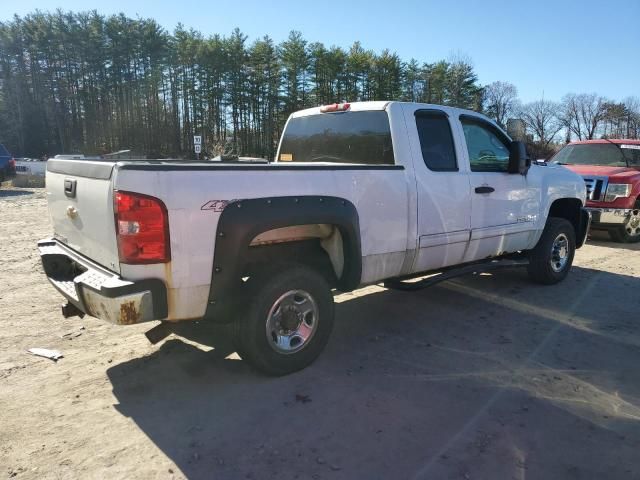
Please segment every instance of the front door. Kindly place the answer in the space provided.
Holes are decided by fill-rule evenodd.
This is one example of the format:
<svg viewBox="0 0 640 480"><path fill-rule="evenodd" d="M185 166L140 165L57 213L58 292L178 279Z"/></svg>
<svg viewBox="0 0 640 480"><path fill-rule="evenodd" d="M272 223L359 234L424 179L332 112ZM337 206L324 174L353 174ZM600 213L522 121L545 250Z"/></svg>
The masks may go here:
<svg viewBox="0 0 640 480"><path fill-rule="evenodd" d="M460 121L466 144L470 170L469 176L471 203L471 240L464 261L471 261L520 250L527 245L535 225L539 204L538 192L528 186L526 176L516 173L508 173L509 150L510 140L496 127L482 118L469 115L462 115Z"/></svg>

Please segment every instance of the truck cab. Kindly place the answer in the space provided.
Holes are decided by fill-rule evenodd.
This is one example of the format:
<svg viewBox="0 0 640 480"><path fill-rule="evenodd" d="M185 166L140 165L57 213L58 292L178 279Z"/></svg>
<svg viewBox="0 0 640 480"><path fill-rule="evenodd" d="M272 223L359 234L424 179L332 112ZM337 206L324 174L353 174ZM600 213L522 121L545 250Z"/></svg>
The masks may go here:
<svg viewBox="0 0 640 480"><path fill-rule="evenodd" d="M550 163L562 165L583 177L587 191L586 206L592 214L592 229L607 231L614 241L628 243L640 242L640 140L622 139L601 139L572 142L566 145L551 158Z"/></svg>

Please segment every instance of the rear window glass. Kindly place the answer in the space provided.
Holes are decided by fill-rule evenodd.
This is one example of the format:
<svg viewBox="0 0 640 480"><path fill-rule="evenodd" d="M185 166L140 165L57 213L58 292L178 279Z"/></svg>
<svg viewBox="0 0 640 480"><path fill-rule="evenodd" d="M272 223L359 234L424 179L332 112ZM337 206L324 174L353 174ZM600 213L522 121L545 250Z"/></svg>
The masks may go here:
<svg viewBox="0 0 640 480"><path fill-rule="evenodd" d="M363 111L359 112L328 113L292 118L289 122L283 136L278 161L285 162L322 162L376 165L394 165L394 159L390 128L387 112L382 111Z"/></svg>
<svg viewBox="0 0 640 480"><path fill-rule="evenodd" d="M10 156L10 154L5 147L1 144L0 145L0 156Z"/></svg>

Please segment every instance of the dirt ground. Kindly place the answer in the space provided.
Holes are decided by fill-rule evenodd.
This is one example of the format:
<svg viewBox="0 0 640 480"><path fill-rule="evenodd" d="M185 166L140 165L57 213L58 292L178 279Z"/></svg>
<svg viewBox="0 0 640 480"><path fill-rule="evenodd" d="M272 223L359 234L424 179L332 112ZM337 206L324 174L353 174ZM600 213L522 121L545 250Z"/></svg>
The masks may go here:
<svg viewBox="0 0 640 480"><path fill-rule="evenodd" d="M246 367L211 328L187 329L152 347L142 333L154 324L118 328L92 318L64 320L58 311L62 299L45 280L34 244L51 233L43 189L1 189L0 200L0 476L21 479L114 478L327 479L617 479L640 478L640 247L611 243L600 235L577 253L574 269L566 281L552 288L530 284L522 270L464 277L414 294L373 287L338 296L336 328L325 352L311 368L284 378L266 378ZM65 356L56 362L25 353L31 347L59 348Z"/></svg>

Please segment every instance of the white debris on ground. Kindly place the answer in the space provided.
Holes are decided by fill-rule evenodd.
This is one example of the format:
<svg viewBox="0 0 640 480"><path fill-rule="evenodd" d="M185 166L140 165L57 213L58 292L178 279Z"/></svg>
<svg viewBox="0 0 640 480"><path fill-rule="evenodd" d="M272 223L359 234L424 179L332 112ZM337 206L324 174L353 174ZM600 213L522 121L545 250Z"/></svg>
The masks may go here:
<svg viewBox="0 0 640 480"><path fill-rule="evenodd" d="M64 356L60 351L43 348L29 348L28 353L39 356L51 359L56 361Z"/></svg>

